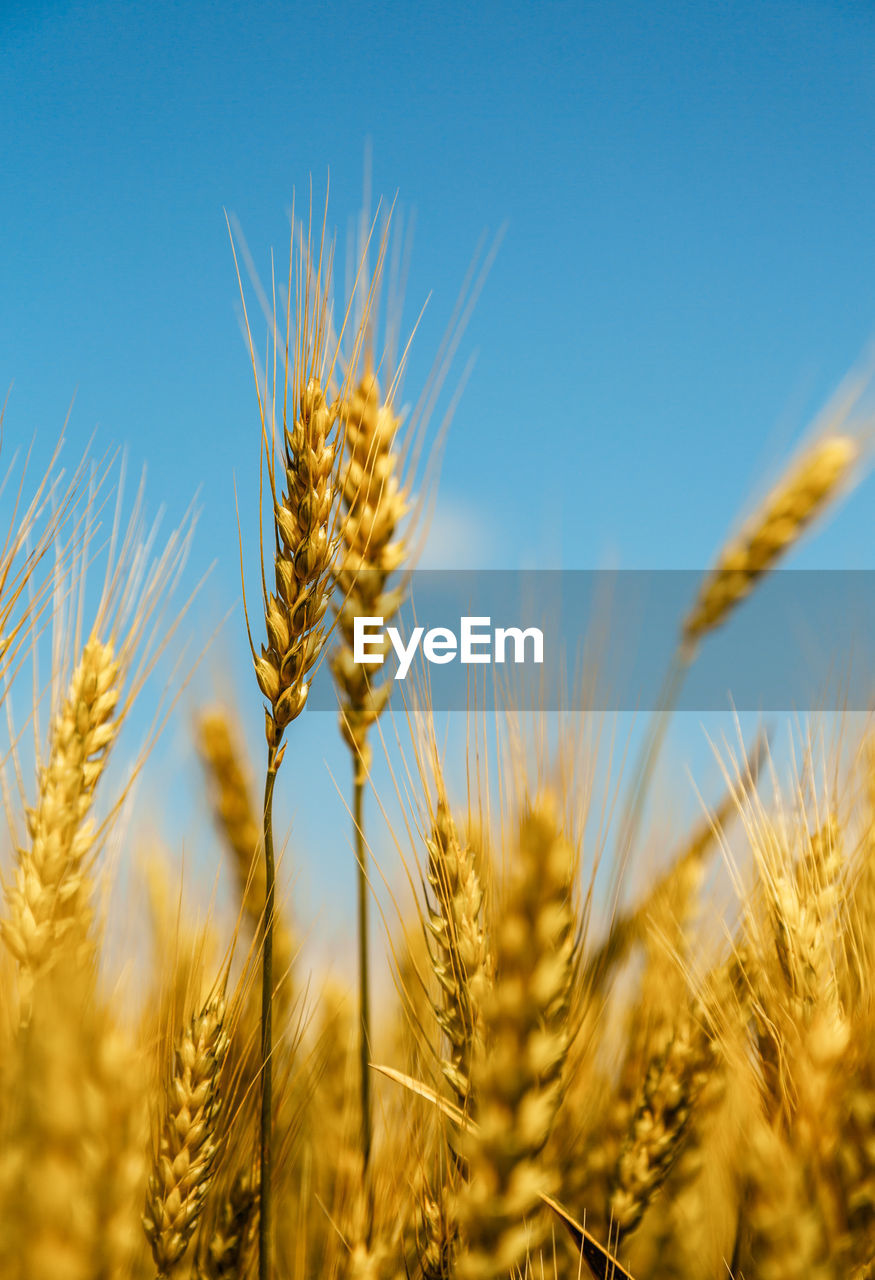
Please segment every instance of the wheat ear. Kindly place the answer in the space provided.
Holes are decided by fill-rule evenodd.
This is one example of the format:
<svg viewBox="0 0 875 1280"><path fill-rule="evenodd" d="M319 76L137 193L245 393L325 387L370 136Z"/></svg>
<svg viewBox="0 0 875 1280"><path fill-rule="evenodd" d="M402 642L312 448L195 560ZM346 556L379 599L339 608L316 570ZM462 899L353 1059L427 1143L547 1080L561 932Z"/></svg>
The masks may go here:
<svg viewBox="0 0 875 1280"><path fill-rule="evenodd" d="M41 779L37 806L29 815L30 845L19 849L15 877L6 894L7 914L0 927L7 945L20 966L22 1015L25 1020L29 1015L34 977L50 963L62 942L81 947L87 937L91 916L90 898L91 886L86 864L93 845L93 826L87 819L97 785L117 730L116 708L119 697L119 665L110 646L93 637L86 644L65 701L52 729L48 763Z"/></svg>
<svg viewBox="0 0 875 1280"><path fill-rule="evenodd" d="M447 1038L449 1054L440 1064L462 1110L468 1111L471 1064L475 1050L482 1041L482 1007L488 989L490 966L488 947L482 916L484 894L474 867L470 850L461 843L445 798L440 796L434 817L431 836L427 841L427 878L433 894L433 904L428 905L427 931L430 936L431 965L440 987L440 1002L434 1007L437 1020Z"/></svg>
<svg viewBox="0 0 875 1280"><path fill-rule="evenodd" d="M383 401L376 376L368 369L340 410L345 430L345 459L342 479L343 515L340 526L343 544L337 579L343 602L338 611L338 627L343 639L331 662L340 702L340 730L352 753L354 836L358 869L359 970L360 992L360 1064L363 1155L367 1168L371 1145L370 1074L368 1064L370 1025L368 969L368 884L364 830L364 787L372 756L367 734L386 706L392 685L387 681L377 685L370 667L354 662L354 629L356 617L382 617L387 624L401 604L401 591L387 591L388 577L404 562L405 545L395 534L408 506L398 473L399 457L395 447L399 421L389 400Z"/></svg>
<svg viewBox="0 0 875 1280"><path fill-rule="evenodd" d="M722 623L749 592L758 578L768 572L837 494L848 477L859 456L859 446L849 435L833 434L821 438L788 472L741 535L726 546L713 569L704 580L692 609L683 623L683 645L690 655L699 640Z"/></svg>
<svg viewBox="0 0 875 1280"><path fill-rule="evenodd" d="M366 778L371 758L367 732L383 711L391 689L390 683L375 685L370 669L353 661L354 624L357 617L382 617L385 623L393 618L401 602L400 591L387 591L388 578L403 564L407 548L396 532L408 508L407 496L398 476L399 454L395 446L399 422L390 402L382 399L378 379L367 371L341 409L345 430L346 463L342 480L344 511L341 527L344 549L337 577L343 600L338 619L343 642L335 654L332 665L341 700L340 727L354 757L357 781Z"/></svg>
<svg viewBox="0 0 875 1280"><path fill-rule="evenodd" d="M660 710L642 747L618 846L618 862L623 865L632 848L642 814L645 796L669 719L701 640L725 621L763 575L772 569L810 524L847 485L860 456L860 447L852 436L835 432L822 436L788 471L743 532L724 547L714 568L705 577L692 607L682 623L680 645L670 664L660 698Z"/></svg>
<svg viewBox="0 0 875 1280"><path fill-rule="evenodd" d="M214 995L192 1020L176 1044L172 1077L168 1086L158 1147L149 1181L143 1224L160 1278L172 1276L183 1257L196 1228L212 1178L217 1146L215 1138L221 1102L219 1078L229 1041L225 1026L225 1001Z"/></svg>
<svg viewBox="0 0 875 1280"><path fill-rule="evenodd" d="M675 1030L667 1049L650 1063L635 1109L629 1131L617 1165L611 1203L612 1216L620 1233L627 1235L637 1228L650 1201L664 1182L679 1152L698 1098L708 1078L713 1059L711 1038L686 1011Z"/></svg>
<svg viewBox="0 0 875 1280"><path fill-rule="evenodd" d="M539 1157L549 1137L560 1098L560 1077L570 1039L568 1020L575 968L575 918L571 899L576 857L559 826L555 801L545 793L521 823L518 868L494 931L495 983L483 1007L484 1048L473 1058L472 1079L477 1130L466 1135L462 1152L468 1158L469 1177L457 1196L456 1213L465 1248L456 1265L460 1280L491 1280L521 1265L528 1249L534 1252L539 1236L537 1224L541 1194L552 1193L555 1174Z"/></svg>
<svg viewBox="0 0 875 1280"><path fill-rule="evenodd" d="M231 855L238 891L246 913L253 925L257 926L263 908L264 894L264 870L258 855L261 836L261 825L250 792L250 788L241 750L227 713L222 707L214 707L202 713L197 719L196 730L197 747L209 778L211 799L217 823Z"/></svg>

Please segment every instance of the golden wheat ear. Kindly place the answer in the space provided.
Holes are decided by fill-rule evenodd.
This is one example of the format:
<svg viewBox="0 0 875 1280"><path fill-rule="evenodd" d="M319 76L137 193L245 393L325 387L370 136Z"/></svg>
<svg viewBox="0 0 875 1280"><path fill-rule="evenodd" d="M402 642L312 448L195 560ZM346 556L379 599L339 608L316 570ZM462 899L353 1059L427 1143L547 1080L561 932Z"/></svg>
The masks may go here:
<svg viewBox="0 0 875 1280"><path fill-rule="evenodd" d="M504 903L498 911L494 942L495 981L483 1005L483 1050L474 1055L471 1080L477 1132L466 1132L461 1150L468 1163L468 1179L459 1189L455 1206L462 1243L456 1271L463 1280L487 1280L520 1265L528 1252L536 1252L543 1230L539 1196L554 1191L557 1173L544 1153L561 1097L561 1076L569 1045L569 1018L575 973L575 918L572 897L577 865L576 853L561 829L555 797L545 792L523 815L520 824L518 859Z"/></svg>
<svg viewBox="0 0 875 1280"><path fill-rule="evenodd" d="M446 1038L449 1054L441 1058L441 1067L461 1109L467 1111L471 1089L471 1066L475 1053L482 1042L482 1008L489 986L491 966L483 917L484 896L469 849L461 843L445 797L441 796L435 812L431 836L427 841L427 878L434 899L427 907L427 932L431 965L440 990L440 998L433 1011Z"/></svg>
<svg viewBox="0 0 875 1280"><path fill-rule="evenodd" d="M34 701L32 720L37 747L37 802L27 809L27 836L17 843L15 876L6 889L6 907L0 931L19 967L22 1022L30 1016L35 978L63 957L81 967L96 955L93 924L93 867L105 831L125 799L161 725L161 698L147 743L121 794L116 797L108 818L100 825L93 819L95 794L121 727L156 662L173 636L178 619L168 625L165 612L185 562L192 529L190 520L170 536L161 554L150 556L157 529L145 530L142 519L142 484L125 528L121 522L123 486L119 479L114 521L105 555L103 585L90 627L82 638L86 596L86 557L99 558L90 548L94 530L83 530L80 541L81 560L68 565L69 583L61 570L56 588L61 603L55 612L50 690L53 704L47 759L39 761L39 696ZM16 746L12 746L18 782L22 785ZM39 645L35 637L32 658L36 674ZM99 511L88 509L85 516L93 522Z"/></svg>
<svg viewBox="0 0 875 1280"><path fill-rule="evenodd" d="M117 731L117 717L119 664L111 646L93 638L87 643L75 672L66 701L54 725L48 766L41 780L39 800L30 818L31 841L20 849L14 882L7 890L7 911L0 925L4 940L19 964L22 1020L30 1019L35 977L62 954L76 955L87 942L91 925L91 884L86 865L92 847L93 827L87 820L95 790Z"/></svg>
<svg viewBox="0 0 875 1280"><path fill-rule="evenodd" d="M404 592L388 589L389 578L406 560L406 547L397 530L408 508L408 499L398 473L400 459L395 445L399 421L390 404L382 398L375 374L366 371L342 409L347 457L342 475L344 512L341 522L343 548L336 579L342 600L337 619L343 642L331 665L341 700L340 729L353 754L357 779L367 777L370 761L368 730L385 708L391 689L389 682L376 685L367 669L353 660L354 625L358 617L382 617L387 625L400 607Z"/></svg>
<svg viewBox="0 0 875 1280"><path fill-rule="evenodd" d="M695 603L683 624L684 646L691 650L698 640L721 624L752 589L757 579L769 571L799 538L804 530L834 498L848 477L860 454L856 442L848 436L836 435L820 440L785 476L745 532L723 549L714 568L703 583Z"/></svg>
<svg viewBox="0 0 875 1280"><path fill-rule="evenodd" d="M821 414L813 441L789 467L772 491L738 535L724 546L714 567L703 581L696 599L682 626L682 655L686 661L691 660L701 639L725 621L763 575L770 571L828 506L860 479L864 457L864 436L871 433L871 408L860 412L855 423L851 417L869 389L872 368L850 375Z"/></svg>
<svg viewBox="0 0 875 1280"><path fill-rule="evenodd" d="M714 1050L710 1037L695 1021L691 1013L685 1013L678 1022L667 1049L651 1061L636 1103L628 1133L616 1167L611 1198L611 1212L621 1240L636 1230L653 1198L663 1185L681 1149L696 1105L713 1067Z"/></svg>
<svg viewBox="0 0 875 1280"><path fill-rule="evenodd" d="M221 1103L219 1077L229 1042L225 1026L225 1000L214 994L193 1018L175 1047L173 1071L167 1087L158 1145L149 1182L143 1224L159 1277L172 1277L182 1260L197 1227L211 1182L217 1150L216 1134Z"/></svg>
<svg viewBox="0 0 875 1280"><path fill-rule="evenodd" d="M852 415L871 385L871 368L849 376L823 412L816 425L815 439L789 467L774 489L736 537L730 539L719 554L714 568L705 575L693 604L681 624L679 642L666 673L655 716L642 745L618 839L618 860L624 867L637 835L646 795L671 714L675 708L687 674L703 639L730 617L761 577L772 570L812 523L859 481L871 453L872 411L868 406L853 420Z"/></svg>

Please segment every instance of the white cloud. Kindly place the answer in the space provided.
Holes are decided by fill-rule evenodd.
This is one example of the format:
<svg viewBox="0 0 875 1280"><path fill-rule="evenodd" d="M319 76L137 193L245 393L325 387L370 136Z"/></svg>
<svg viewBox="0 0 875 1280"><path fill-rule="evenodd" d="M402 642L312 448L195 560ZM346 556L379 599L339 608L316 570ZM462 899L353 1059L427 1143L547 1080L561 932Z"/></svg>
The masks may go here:
<svg viewBox="0 0 875 1280"><path fill-rule="evenodd" d="M431 516L424 548L417 562L417 569L476 569L494 567L498 532L488 515L471 504L457 498L439 497Z"/></svg>

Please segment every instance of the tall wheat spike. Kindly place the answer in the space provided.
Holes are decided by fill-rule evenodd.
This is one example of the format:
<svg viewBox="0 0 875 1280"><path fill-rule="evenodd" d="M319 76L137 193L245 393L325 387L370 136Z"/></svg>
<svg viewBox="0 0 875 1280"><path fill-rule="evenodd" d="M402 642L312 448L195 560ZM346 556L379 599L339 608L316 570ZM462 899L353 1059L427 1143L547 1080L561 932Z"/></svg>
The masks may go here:
<svg viewBox="0 0 875 1280"><path fill-rule="evenodd" d="M650 1202L665 1180L678 1154L695 1108L713 1063L713 1049L706 1031L696 1024L690 1012L684 1010L666 1051L651 1061L638 1098L626 1140L617 1164L611 1201L612 1218L622 1237L637 1229Z"/></svg>
<svg viewBox="0 0 875 1280"><path fill-rule="evenodd" d="M859 456L859 445L849 435L833 434L818 440L785 475L743 532L723 549L714 568L705 579L694 604L683 624L683 646L690 655L699 640L722 623L752 588L758 578L770 570L798 539L805 528L821 513L847 480Z"/></svg>
<svg viewBox="0 0 875 1280"><path fill-rule="evenodd" d="M26 1020L31 1010L33 983L36 975L58 956L60 943L72 942L81 947L87 940L91 917L91 884L86 863L92 849L93 827L86 819L117 728L115 713L119 698L119 664L112 647L93 636L87 643L72 680L68 696L53 727L48 765L41 781L37 807L29 816L31 845L20 848L14 882L6 891L7 911L0 927L4 939L20 966L22 1015Z"/></svg>
<svg viewBox="0 0 875 1280"><path fill-rule="evenodd" d="M430 942L432 967L440 988L440 1002L435 1008L437 1020L447 1039L450 1055L442 1061L442 1068L462 1110L466 1111L469 1105L471 1064L476 1051L482 1046L482 1012L491 976L491 963L482 912L484 895L469 850L461 842L445 797L440 796L435 812L431 837L427 842L428 855L427 876L434 902L428 908L427 928Z"/></svg>
<svg viewBox="0 0 875 1280"><path fill-rule="evenodd" d="M404 562L408 549L398 530L409 506L398 443L400 419L394 407L401 371L395 374L384 396L374 369L374 323L389 235L388 218L381 237L371 290L358 323L364 351L364 369L339 406L344 429L344 457L341 476L343 499L340 529L342 544L336 574L340 603L337 607L337 622L341 640L332 657L332 669L340 705L340 731L353 756L353 818L357 871L360 1032L359 1056L362 1145L365 1170L369 1163L372 1138L372 1109L368 1060L371 1035L370 1000L367 848L364 833L364 790L371 763L369 732L387 705L392 683L378 680L375 668L354 661L354 626L357 617L382 617L387 625L401 605L403 588L388 589L389 578ZM368 243L360 243L360 257L367 264ZM356 361L349 366L348 379L352 383ZM398 319L390 316L389 329Z"/></svg>
<svg viewBox="0 0 875 1280"><path fill-rule="evenodd" d="M284 749L283 738L286 728L303 710L309 691L309 675L321 656L326 637L323 621L329 600L330 570L337 545L334 526L340 493L338 480L337 409L326 399L328 290L321 254L315 274L301 242L292 370L289 366L295 223L289 270L281 439L277 461L275 382L272 405L267 403L267 387L261 388L247 316L246 322L261 417L262 446L269 482L273 529L273 591L269 590L262 570L262 592L267 641L257 653L249 633L256 678L266 699L265 726L268 751L263 816L265 859L265 909L262 936L262 975L261 1081L262 1085L259 1242L259 1280L269 1280L272 1269L272 1025L275 874L272 821L273 792ZM245 314L245 300L238 270L238 281ZM265 555L262 529L262 564Z"/></svg>
<svg viewBox="0 0 875 1280"><path fill-rule="evenodd" d="M353 662L354 619L381 616L388 625L402 601L401 590L387 591L388 578L405 562L406 544L397 532L410 503L398 473L400 458L396 442L400 422L389 401L382 398L377 377L371 370L364 373L348 400L340 407L345 429L346 460L343 477L344 512L341 526L344 548L337 577L343 600L337 621L343 641L331 663L341 697L340 723L342 734L353 752L357 782L366 778L371 758L367 732L383 711L391 689L389 682L377 682L375 670Z"/></svg>
<svg viewBox="0 0 875 1280"><path fill-rule="evenodd" d="M272 1026L275 883L272 807L276 777L285 751L284 733L306 706L312 672L321 659L328 632L324 624L341 538L338 529L341 494L340 406L348 390L344 384L337 399L328 399L344 327L332 352L329 346L332 253L325 253L325 224L315 265L301 227L297 251L297 290L292 289L296 228L293 212L280 426L277 420L276 366L279 352L275 310L272 390L260 382L239 268L237 272L259 405L263 465L267 472L272 516L273 550L267 566L263 523L261 530L262 600L267 639L257 653L246 613L247 627L257 683L266 700L265 728L268 751L264 797L265 907L262 935L262 1010L261 1073L262 1089L259 1239L259 1280L269 1280L272 1269ZM368 313L366 305L361 330L354 336L351 367L355 367ZM268 586L268 572L273 576L272 590ZM294 329L291 312L295 300Z"/></svg>
<svg viewBox="0 0 875 1280"><path fill-rule="evenodd" d="M461 1280L492 1280L522 1265L527 1253L536 1254L543 1226L539 1221L540 1195L555 1192L555 1171L539 1159L548 1139L560 1099L561 1074L570 1041L569 1013L575 965L575 919L571 892L577 862L572 848L560 829L554 797L545 792L521 821L518 868L498 916L494 942L495 982L483 1008L483 1049L474 1056L472 1084L477 1129L466 1136L462 1151L468 1162L469 1178L460 1188L455 1209L464 1246L456 1267Z"/></svg>
<svg viewBox="0 0 875 1280"><path fill-rule="evenodd" d="M176 1045L172 1075L168 1083L158 1145L150 1175L143 1224L160 1278L174 1276L195 1231L212 1178L217 1149L216 1133L220 1101L219 1078L228 1045L224 999L216 994L193 1018Z"/></svg>

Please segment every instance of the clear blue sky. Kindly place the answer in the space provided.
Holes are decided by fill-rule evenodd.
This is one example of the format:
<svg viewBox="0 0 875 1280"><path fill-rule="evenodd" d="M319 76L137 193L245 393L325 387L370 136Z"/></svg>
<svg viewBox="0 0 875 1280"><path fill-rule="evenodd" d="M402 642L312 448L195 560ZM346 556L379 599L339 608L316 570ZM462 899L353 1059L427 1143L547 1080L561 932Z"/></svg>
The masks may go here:
<svg viewBox="0 0 875 1280"><path fill-rule="evenodd" d="M445 450L437 524L449 557L462 545L483 565L698 567L708 562L749 492L774 473L811 416L875 332L875 9L858 3L330 4L48 2L0 3L0 222L4 271L0 310L0 390L12 384L6 438L52 440L76 391L69 436L74 454L97 426L99 445L125 444L133 471L148 464L150 498L177 520L199 486L203 511L193 557L195 570L219 559L203 608L215 619L234 604L238 575L232 481L254 493L258 443L254 393L238 326L236 288L223 211L236 213L261 270L272 246L285 255L291 190L332 183L329 216L343 237L360 200L365 140L373 142L373 187L417 215L407 321L432 292L406 383L411 395L427 371L481 232L509 227L462 347L479 354ZM870 481L793 563L875 568ZM232 619L220 645L240 687L249 679L240 625ZM314 723L312 731L343 779L345 762ZM313 839L304 813L294 810L303 842Z"/></svg>

